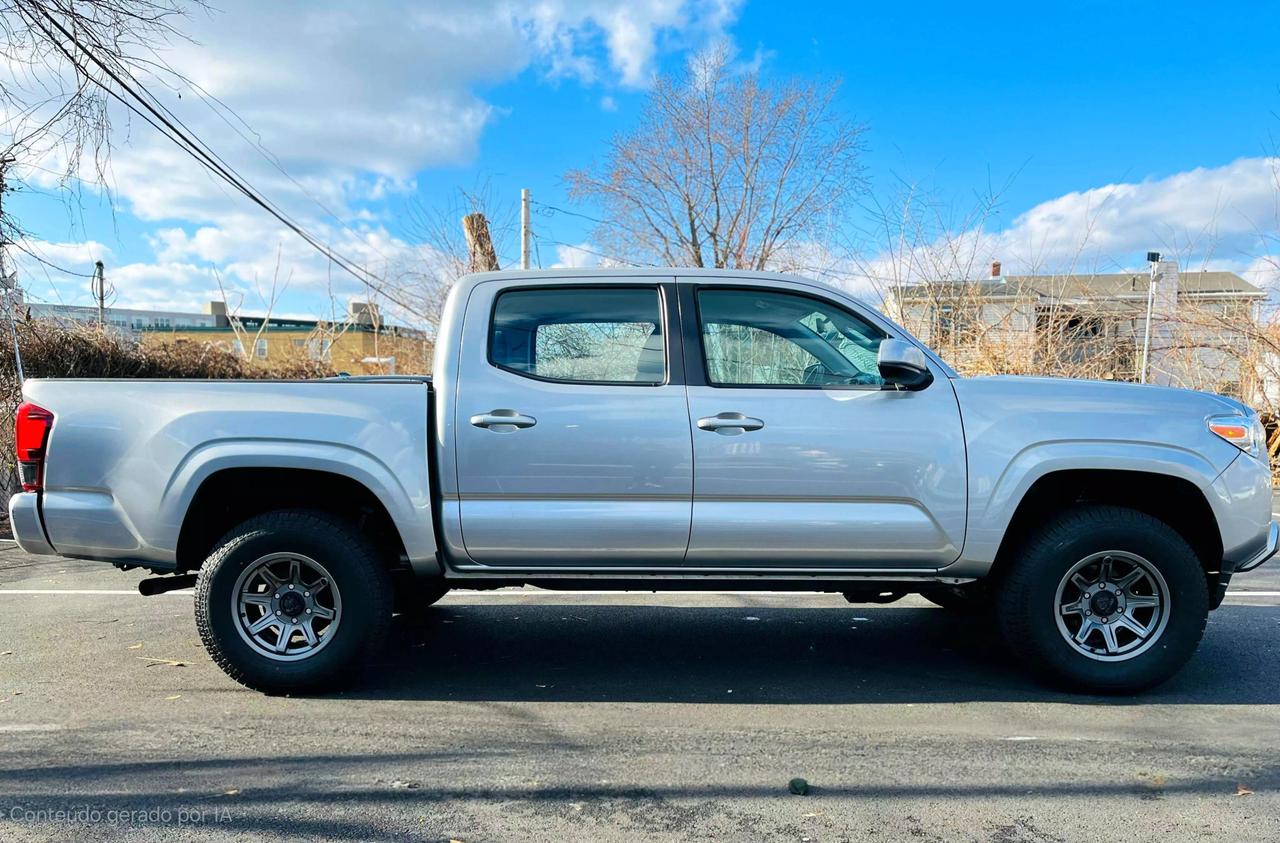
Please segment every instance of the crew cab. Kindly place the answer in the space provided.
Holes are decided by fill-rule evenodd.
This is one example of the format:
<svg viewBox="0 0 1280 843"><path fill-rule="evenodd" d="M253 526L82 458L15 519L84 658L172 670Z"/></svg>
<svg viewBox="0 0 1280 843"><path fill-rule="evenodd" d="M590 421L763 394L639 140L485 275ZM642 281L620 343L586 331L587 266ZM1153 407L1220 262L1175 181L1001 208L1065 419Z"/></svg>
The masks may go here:
<svg viewBox="0 0 1280 843"><path fill-rule="evenodd" d="M1044 378L963 377L902 328L843 291L787 275L719 270L622 269L487 273L462 278L447 298L438 332L432 377L349 377L313 381L27 380L17 419L17 453L24 490L9 503L12 526L22 549L151 570L143 593L194 586L197 627L214 661L233 679L264 692L301 692L346 682L384 640L394 611L415 611L452 590L524 585L568 589L757 589L835 592L854 602L885 602L915 592L952 611L978 613L998 623L1011 652L1038 675L1079 692L1132 692L1166 680L1190 658L1234 574L1262 564L1278 549L1265 433L1255 412L1226 397L1154 386Z"/></svg>

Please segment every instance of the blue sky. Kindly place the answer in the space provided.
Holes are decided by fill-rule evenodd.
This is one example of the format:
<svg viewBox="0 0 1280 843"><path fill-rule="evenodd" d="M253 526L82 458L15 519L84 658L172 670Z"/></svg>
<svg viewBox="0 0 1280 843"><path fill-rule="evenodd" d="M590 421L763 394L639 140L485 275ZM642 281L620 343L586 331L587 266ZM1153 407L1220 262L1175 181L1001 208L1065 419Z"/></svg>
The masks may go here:
<svg viewBox="0 0 1280 843"><path fill-rule="evenodd" d="M356 12L339 2L264 6L235 1L189 24L197 43L176 45L165 54L171 63L236 110L305 193L191 93L167 101L215 148L268 194L348 253L382 272L395 263L426 261L406 208L447 208L458 188L483 185L510 205L525 186L542 202L595 215L599 210L570 203L560 177L600 155L608 137L633 125L653 72L674 67L713 40L730 39L744 62L759 61L765 75L840 78L842 109L867 126L869 202L891 206L904 184L919 184L961 220L987 186L1005 187L995 214L970 233L982 257L1000 257L1011 269L1132 268L1148 247L1176 253L1186 266L1233 269L1267 284L1277 228L1274 146L1280 132L1280 63L1274 52L1274 20L1263 7L1226 9L1188 3L1074 3L1051 10L1019 3L978 9L950 4L771 3L729 0L544 0L536 4L443 0L433 5L374 2ZM264 309L279 258L276 312L323 315L363 291L328 268L267 217L230 195L143 125L120 122L114 164L115 214L90 184L70 210L54 196L24 195L13 204L33 238L28 246L63 267L87 270L95 256L106 260L121 304L194 309L224 291L247 313ZM593 263L590 224L576 216L535 216L542 262ZM34 298L87 302L87 283L28 262L22 266ZM40 169L26 179L35 190L54 190ZM868 238L861 258L874 262L880 245Z"/></svg>

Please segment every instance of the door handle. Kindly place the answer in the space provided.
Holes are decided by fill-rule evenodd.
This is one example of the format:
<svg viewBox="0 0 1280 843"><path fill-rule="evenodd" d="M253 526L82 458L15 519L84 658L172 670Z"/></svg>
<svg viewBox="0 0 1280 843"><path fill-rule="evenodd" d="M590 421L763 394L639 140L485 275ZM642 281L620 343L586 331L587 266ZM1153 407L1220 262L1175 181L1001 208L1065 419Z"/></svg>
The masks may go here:
<svg viewBox="0 0 1280 843"><path fill-rule="evenodd" d="M500 433L509 433L517 430L531 427L536 424L536 419L511 409L496 409L489 412L471 416L470 421L472 425Z"/></svg>
<svg viewBox="0 0 1280 843"><path fill-rule="evenodd" d="M696 422L699 429L715 432L724 435L738 435L744 432L758 430L764 427L764 422L759 419L749 417L737 412L723 412L714 416L701 418Z"/></svg>

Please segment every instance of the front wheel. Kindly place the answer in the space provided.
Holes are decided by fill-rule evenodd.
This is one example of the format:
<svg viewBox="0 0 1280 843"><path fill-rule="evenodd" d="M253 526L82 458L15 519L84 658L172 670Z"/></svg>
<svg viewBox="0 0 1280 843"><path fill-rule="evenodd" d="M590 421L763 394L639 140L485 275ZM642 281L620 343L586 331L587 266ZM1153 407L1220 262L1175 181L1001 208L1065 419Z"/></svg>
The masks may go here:
<svg viewBox="0 0 1280 843"><path fill-rule="evenodd" d="M1146 514L1116 506L1089 506L1071 510L1040 529L1023 546L1001 586L997 600L1000 625L1007 644L1034 672L1066 689L1086 693L1131 693L1157 685L1175 674L1193 654L1203 633L1209 608L1206 576L1198 558L1185 539L1167 524Z"/></svg>
<svg viewBox="0 0 1280 843"><path fill-rule="evenodd" d="M214 662L233 679L250 688L273 694L330 689L350 679L383 642L390 622L392 593L389 574L370 544L350 525L320 513L290 509L253 517L228 533L202 567L197 580L195 610L199 633Z"/></svg>

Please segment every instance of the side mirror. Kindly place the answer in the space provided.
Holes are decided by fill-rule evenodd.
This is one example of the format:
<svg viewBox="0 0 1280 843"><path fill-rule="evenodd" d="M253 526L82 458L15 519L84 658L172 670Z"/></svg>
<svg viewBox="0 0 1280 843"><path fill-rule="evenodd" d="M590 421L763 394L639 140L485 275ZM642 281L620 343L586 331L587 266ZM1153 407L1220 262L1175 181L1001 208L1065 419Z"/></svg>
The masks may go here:
<svg viewBox="0 0 1280 843"><path fill-rule="evenodd" d="M902 340L894 339L885 339L880 345L878 353L878 370L887 385L906 390L920 390L932 383L933 377L924 354L918 347Z"/></svg>

